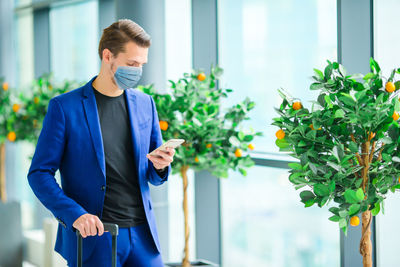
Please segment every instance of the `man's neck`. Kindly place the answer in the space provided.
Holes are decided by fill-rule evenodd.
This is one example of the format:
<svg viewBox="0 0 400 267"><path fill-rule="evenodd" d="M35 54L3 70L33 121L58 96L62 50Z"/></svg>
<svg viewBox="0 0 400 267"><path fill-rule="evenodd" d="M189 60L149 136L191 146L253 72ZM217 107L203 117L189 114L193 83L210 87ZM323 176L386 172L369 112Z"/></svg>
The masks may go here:
<svg viewBox="0 0 400 267"><path fill-rule="evenodd" d="M115 97L120 95L123 94L123 90L119 89L117 85L112 82L111 77L107 77L102 70L101 70L99 74L96 78L92 83L92 86L98 91L103 94L108 96Z"/></svg>

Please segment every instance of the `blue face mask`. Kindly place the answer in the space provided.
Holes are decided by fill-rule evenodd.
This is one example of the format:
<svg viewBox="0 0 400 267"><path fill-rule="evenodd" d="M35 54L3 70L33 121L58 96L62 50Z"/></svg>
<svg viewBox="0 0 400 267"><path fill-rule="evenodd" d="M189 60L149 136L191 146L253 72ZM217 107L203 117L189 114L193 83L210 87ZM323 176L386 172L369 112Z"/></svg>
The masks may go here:
<svg viewBox="0 0 400 267"><path fill-rule="evenodd" d="M141 77L142 73L142 68L140 67L128 66L119 66L116 71L114 75L114 78L118 86L121 90L125 90L129 88L134 88L137 84Z"/></svg>

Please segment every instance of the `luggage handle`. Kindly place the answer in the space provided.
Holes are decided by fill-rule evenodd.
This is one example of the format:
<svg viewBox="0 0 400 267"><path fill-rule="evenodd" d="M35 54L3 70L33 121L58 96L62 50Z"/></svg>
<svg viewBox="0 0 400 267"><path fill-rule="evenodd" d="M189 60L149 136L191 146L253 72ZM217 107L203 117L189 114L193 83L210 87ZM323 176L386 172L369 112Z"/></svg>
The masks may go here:
<svg viewBox="0 0 400 267"><path fill-rule="evenodd" d="M117 241L118 231L119 229L117 224L107 223L103 223L104 228L104 232L109 231L112 236L112 266L116 267L117 265L116 259L117 249ZM82 267L82 237L79 231L74 228L74 230L76 233L78 238L77 239L77 265L78 267Z"/></svg>

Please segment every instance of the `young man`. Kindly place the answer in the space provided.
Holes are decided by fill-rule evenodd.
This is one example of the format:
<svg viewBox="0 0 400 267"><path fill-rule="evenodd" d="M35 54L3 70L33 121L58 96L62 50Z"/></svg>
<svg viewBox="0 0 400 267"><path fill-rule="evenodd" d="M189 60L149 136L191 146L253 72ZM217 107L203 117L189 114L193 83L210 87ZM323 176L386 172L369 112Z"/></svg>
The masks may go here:
<svg viewBox="0 0 400 267"><path fill-rule="evenodd" d="M147 154L162 144L162 139L156 107L152 97L134 89L141 76L143 66L147 61L148 49L151 43L149 35L137 24L130 20L118 20L104 30L99 45L99 55L101 59L100 73L83 86L72 91L55 97L50 101L29 171L28 180L33 191L46 208L52 212L59 222L55 248L67 261L69 266L76 266L77 257L77 239L75 229L83 235L83 266L111 266L111 236L109 232L104 233L103 222L115 223L120 226L117 244L117 258L118 266L163 266L154 213L152 208L148 182L154 185L160 185L168 180L175 151L172 147L168 152L160 152L158 158ZM54 176L57 169L60 169L62 190L56 182Z"/></svg>

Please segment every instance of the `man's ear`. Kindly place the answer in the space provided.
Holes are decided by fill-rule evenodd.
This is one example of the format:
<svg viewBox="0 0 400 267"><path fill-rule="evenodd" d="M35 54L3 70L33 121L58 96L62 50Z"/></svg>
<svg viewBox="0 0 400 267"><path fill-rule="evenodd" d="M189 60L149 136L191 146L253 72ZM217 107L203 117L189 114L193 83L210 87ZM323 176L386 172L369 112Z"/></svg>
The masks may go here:
<svg viewBox="0 0 400 267"><path fill-rule="evenodd" d="M112 57L112 53L108 48L104 48L106 49L103 49L102 56L104 62L109 64L111 61Z"/></svg>

